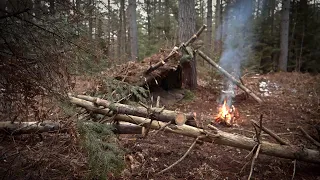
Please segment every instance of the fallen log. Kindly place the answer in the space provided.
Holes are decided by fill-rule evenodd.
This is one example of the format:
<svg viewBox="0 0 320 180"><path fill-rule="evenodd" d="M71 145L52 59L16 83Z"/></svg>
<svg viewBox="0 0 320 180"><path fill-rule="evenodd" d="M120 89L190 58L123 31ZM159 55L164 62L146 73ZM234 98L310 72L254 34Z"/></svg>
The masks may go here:
<svg viewBox="0 0 320 180"><path fill-rule="evenodd" d="M201 136L200 140L216 144L224 145L244 149L250 151L257 145L257 142L250 138L244 136L228 133L217 129L216 127L214 131L205 130L187 125L176 126L178 125L167 125L167 123L146 118L129 115L119 114L115 116L115 120L128 122L136 124L158 130L163 128L165 132L169 132L179 134L190 137L196 138ZM282 145L261 141L261 146L260 153L272 156L289 159L297 160L314 163L320 163L320 155L319 151L295 146ZM94 106L94 103L76 98L71 98L71 102L77 105L81 106L90 110L94 112L103 114L107 115L111 115L108 108L101 108Z"/></svg>
<svg viewBox="0 0 320 180"><path fill-rule="evenodd" d="M195 51L205 60L211 65L214 67L230 80L234 83L240 88L253 98L259 103L261 104L263 101L253 92L245 86L234 77L225 70L220 66L216 63L209 57L200 50Z"/></svg>
<svg viewBox="0 0 320 180"><path fill-rule="evenodd" d="M62 130L60 124L56 122L47 121L41 122L16 122L6 121L4 122L0 122L0 133L3 134L13 135L26 134L36 133L51 132L56 132L60 130L64 132L66 131L64 130Z"/></svg>
<svg viewBox="0 0 320 180"><path fill-rule="evenodd" d="M16 122L12 123L11 121L7 121L3 122L0 122L0 133L3 134L11 135L30 134L37 134L47 132L54 132L65 133L69 130L66 128L62 128L62 126L57 122L48 121L40 122ZM143 132L143 127L139 126L138 125L126 122L118 122L116 123L105 123L108 125L112 125L114 128L113 132L116 134L142 134Z"/></svg>
<svg viewBox="0 0 320 180"><path fill-rule="evenodd" d="M151 107L153 108L143 107L136 107L124 104L117 103L113 103L102 99L84 95L77 95L74 97L86 100L94 103L94 104L108 108L111 110L121 114L125 114L149 118L156 119L165 122L173 122L180 125L185 123L192 126L196 126L196 123L193 114L186 114L180 115L183 113L167 110L163 108Z"/></svg>
<svg viewBox="0 0 320 180"><path fill-rule="evenodd" d="M146 70L144 73L144 74L148 74L162 66L165 65L166 61L167 63L169 59L174 56L178 54L177 50L184 46L187 46L194 42L201 34L204 30L206 27L206 25L203 25L189 40L178 48L176 47L174 47L172 51L165 59L160 61Z"/></svg>

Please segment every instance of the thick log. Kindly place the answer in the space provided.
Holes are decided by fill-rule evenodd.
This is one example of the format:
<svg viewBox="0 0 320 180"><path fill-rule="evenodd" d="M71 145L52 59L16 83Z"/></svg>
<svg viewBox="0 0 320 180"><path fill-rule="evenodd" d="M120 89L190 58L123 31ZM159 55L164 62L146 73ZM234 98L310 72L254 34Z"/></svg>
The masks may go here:
<svg viewBox="0 0 320 180"><path fill-rule="evenodd" d="M151 118L166 122L174 122L172 123L179 122L180 125L182 122L192 126L196 126L196 123L194 119L194 115L192 114L184 114L186 119L185 120L181 118L181 112L177 112L155 107L147 109L148 108L142 107L136 107L124 104L117 103L113 103L102 99L89 96L81 95L76 95L75 97L89 101L94 103L94 104L108 108L118 113L123 114L131 115L148 118L151 114Z"/></svg>
<svg viewBox="0 0 320 180"><path fill-rule="evenodd" d="M187 125L175 126L177 125L171 125L167 126L164 122L153 120L146 118L129 115L123 115L119 114L115 116L116 120L128 122L140 125L145 127L149 127L158 130L163 128L165 132L169 132L179 134L186 136L195 138L200 137L202 141L239 148L251 151L257 143L254 139L239 135L229 133L216 129L215 131L211 131L205 130ZM281 145L262 141L260 153L272 156L289 159L297 160L314 163L320 163L320 155L319 151L300 147L296 146ZM92 111L98 113L102 113L106 112L106 115L110 115L109 111L110 110L106 108L102 109L98 107L95 107L93 103L91 102L72 97L71 98L71 102L73 103L91 110Z"/></svg>
<svg viewBox="0 0 320 180"><path fill-rule="evenodd" d="M28 134L34 134L48 132L55 132L66 133L68 129L63 129L60 125L59 123L55 122L48 121L42 122L16 122L12 123L11 121L8 121L4 122L0 122L0 133L3 134L13 135ZM142 134L143 128L144 127L138 126L138 125L126 122L119 122L115 123L105 123L111 125L114 127L114 133L119 134Z"/></svg>
<svg viewBox="0 0 320 180"><path fill-rule="evenodd" d="M245 86L239 81L225 70L220 66L216 63L209 57L200 50L197 50L197 53L205 60L211 65L214 67L230 80L234 83L240 88L253 98L259 103L260 103L264 102L253 92Z"/></svg>

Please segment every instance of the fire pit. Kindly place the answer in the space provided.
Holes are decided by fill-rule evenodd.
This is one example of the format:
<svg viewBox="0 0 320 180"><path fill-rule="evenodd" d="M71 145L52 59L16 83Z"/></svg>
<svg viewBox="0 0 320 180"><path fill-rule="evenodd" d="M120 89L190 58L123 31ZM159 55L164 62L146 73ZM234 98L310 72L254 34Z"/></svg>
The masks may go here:
<svg viewBox="0 0 320 180"><path fill-rule="evenodd" d="M229 126L232 126L237 123L236 121L239 117L239 112L235 107L234 105L228 105L226 100L224 100L223 104L218 107L218 114L214 117L215 121L215 122Z"/></svg>

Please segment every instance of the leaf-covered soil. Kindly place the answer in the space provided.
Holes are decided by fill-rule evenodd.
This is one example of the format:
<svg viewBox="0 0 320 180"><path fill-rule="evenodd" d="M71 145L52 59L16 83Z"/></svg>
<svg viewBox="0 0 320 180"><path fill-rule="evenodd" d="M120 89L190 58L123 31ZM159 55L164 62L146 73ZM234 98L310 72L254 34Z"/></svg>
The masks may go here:
<svg viewBox="0 0 320 180"><path fill-rule="evenodd" d="M248 151L235 148L207 143L198 144L183 161L165 173L158 176L154 174L170 165L183 156L192 143L194 139L164 132L160 132L155 135L155 131L151 131L148 136L144 138L139 135L119 135L119 143L126 151L126 168L120 177L114 177L110 174L109 179L247 179L251 164L250 157L246 158ZM263 114L263 125L276 132L279 136L293 144L303 148L310 148L317 149L301 133L296 126L302 126L310 135L319 140L319 136L315 127L320 125L320 76L313 76L308 74L292 73L276 73L264 75L248 75L244 77L244 83L260 95L265 101L263 105L258 105L252 98L237 97L234 104L241 114L237 122L238 126L226 127L220 124L219 129L232 133L240 134L254 138L255 132L249 120L259 120L260 114ZM45 134L41 137L37 135L9 136L2 136L0 140L0 173L1 179L85 179L89 172L86 153L80 147L75 128L70 128L70 134ZM174 91L167 98L176 101L165 104L165 97L162 102L169 109L196 113L199 125L204 127L213 120L213 116L216 114L221 87L221 81L201 78L197 89L191 92ZM294 164L292 160L284 159L260 154L255 164L252 179L291 179L294 171ZM296 162L294 179L303 179L307 180L320 179L320 166L312 163ZM84 88L81 80L76 83L76 88L79 93L84 92L86 88L96 88L94 83ZM263 141L276 142L267 135L262 134ZM59 119L66 122L74 116ZM186 96L182 100L181 95Z"/></svg>

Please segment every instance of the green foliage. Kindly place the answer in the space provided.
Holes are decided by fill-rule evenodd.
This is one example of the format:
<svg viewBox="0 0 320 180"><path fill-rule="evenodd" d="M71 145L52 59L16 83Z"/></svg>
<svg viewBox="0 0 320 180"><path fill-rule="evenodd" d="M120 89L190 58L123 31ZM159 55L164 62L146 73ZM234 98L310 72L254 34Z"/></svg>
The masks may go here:
<svg viewBox="0 0 320 180"><path fill-rule="evenodd" d="M192 101L194 99L195 95L192 91L188 90L185 90L185 93L183 99L187 101Z"/></svg>
<svg viewBox="0 0 320 180"><path fill-rule="evenodd" d="M113 102L117 102L127 100L132 100L137 101L146 102L149 94L149 91L144 88L139 86L135 86L125 82L111 78L104 78L102 82L101 87L99 92L93 92L93 94L91 95L98 97L106 99Z"/></svg>
<svg viewBox="0 0 320 180"><path fill-rule="evenodd" d="M110 174L114 175L118 175L122 171L124 167L124 153L118 146L115 135L112 131L113 130L111 126L99 123L87 121L88 122L80 121L76 124L81 137L82 144L88 154L88 162L90 170L90 179L94 178L103 179L107 179Z"/></svg>

